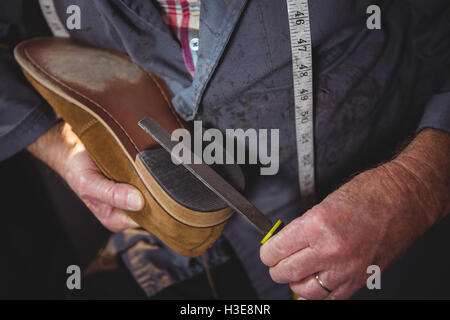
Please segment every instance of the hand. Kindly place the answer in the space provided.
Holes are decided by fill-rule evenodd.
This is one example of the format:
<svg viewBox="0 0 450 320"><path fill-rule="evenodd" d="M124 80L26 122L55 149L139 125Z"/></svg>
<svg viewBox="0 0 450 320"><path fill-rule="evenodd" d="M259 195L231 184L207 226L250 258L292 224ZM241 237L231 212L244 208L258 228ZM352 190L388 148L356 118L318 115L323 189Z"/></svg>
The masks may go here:
<svg viewBox="0 0 450 320"><path fill-rule="evenodd" d="M120 183L116 183L107 179L100 171L90 157L82 143L72 131L69 125L61 122L57 124L35 142L28 147L29 151L46 163L58 173L68 184L105 227L114 232L120 231L127 228L139 227L138 225L126 215L123 210L136 211L142 209L144 202L143 198L139 191L134 187L130 185Z"/></svg>
<svg viewBox="0 0 450 320"><path fill-rule="evenodd" d="M292 290L303 299L344 299L349 297L364 284L369 276L366 272L369 265L378 265L382 271L405 251L417 238L444 214L448 213L450 206L450 170L448 160L450 156L450 137L444 133L426 129L396 159L379 167L360 174L331 194L319 204L292 222L265 244L261 249L261 260L270 268L269 272L273 280L278 283L289 283ZM328 293L318 283L314 276L318 274L323 283L332 293Z"/></svg>

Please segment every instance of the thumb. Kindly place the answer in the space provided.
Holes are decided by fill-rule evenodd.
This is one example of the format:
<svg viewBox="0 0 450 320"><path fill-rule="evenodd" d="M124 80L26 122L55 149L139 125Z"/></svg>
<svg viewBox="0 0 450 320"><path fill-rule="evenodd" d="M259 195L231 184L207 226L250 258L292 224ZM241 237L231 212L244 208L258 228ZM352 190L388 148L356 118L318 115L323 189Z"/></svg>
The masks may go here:
<svg viewBox="0 0 450 320"><path fill-rule="evenodd" d="M96 199L113 207L125 210L134 211L140 211L144 206L144 201L143 197L137 188L127 184L114 182L108 179L98 171L90 170L80 176L79 191L81 197L87 197Z"/></svg>

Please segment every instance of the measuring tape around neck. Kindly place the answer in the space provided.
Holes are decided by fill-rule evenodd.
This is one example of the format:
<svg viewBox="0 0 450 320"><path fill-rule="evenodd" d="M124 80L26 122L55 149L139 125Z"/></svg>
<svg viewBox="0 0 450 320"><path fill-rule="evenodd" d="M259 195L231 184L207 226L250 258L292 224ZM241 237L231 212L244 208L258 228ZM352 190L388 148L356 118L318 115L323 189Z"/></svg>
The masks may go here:
<svg viewBox="0 0 450 320"><path fill-rule="evenodd" d="M314 139L313 98L312 50L309 13L308 0L287 0L289 22L291 43L293 76L295 111L296 134L298 162L300 193L303 209L306 210L312 207L315 203ZM59 17L56 11L53 0L39 0L42 12L55 37L69 37L69 34Z"/></svg>
<svg viewBox="0 0 450 320"><path fill-rule="evenodd" d="M40 7L46 21L54 36L59 37L63 37L68 38L70 36L64 25L61 21L56 11L55 6L53 0L39 0Z"/></svg>
<svg viewBox="0 0 450 320"><path fill-rule="evenodd" d="M291 43L294 93L296 132L299 178L300 192L303 210L307 210L315 204L315 185L314 152L314 129L313 106L313 84L312 61L312 45L310 27L310 22L308 0L287 0Z"/></svg>

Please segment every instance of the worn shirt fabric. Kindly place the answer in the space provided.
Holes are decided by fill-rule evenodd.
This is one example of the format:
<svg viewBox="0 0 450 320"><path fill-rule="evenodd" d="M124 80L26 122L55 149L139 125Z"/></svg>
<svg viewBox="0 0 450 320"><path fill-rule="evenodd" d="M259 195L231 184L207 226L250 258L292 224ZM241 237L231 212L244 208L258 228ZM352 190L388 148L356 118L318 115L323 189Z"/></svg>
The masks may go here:
<svg viewBox="0 0 450 320"><path fill-rule="evenodd" d="M85 1L77 1L83 13L82 30L70 31L71 36L95 45L125 52L140 66L163 77L174 93L173 106L185 120L202 119L206 127L227 128L280 129L280 170L276 176L260 176L256 166L244 166L247 185L244 195L273 221L280 219L288 223L302 214L298 187L291 58L286 1L250 0L201 1L198 61L194 76L186 68L181 48L153 2L146 0ZM374 1L362 0L346 0L338 1L317 0L309 2L313 47L316 166L316 184L320 200L351 175L388 159L397 152L399 146L423 128L430 127L450 132L450 6L448 1L376 1L382 9L382 29L370 31L366 26L366 9ZM14 64L9 51L5 50L1 62L2 68L0 94L0 157L5 158L24 147L54 121L44 102L30 89ZM243 264L260 298L277 299L290 299L288 287L271 281L267 268L259 260L259 234L240 216L234 215L223 233ZM2 39L7 39L16 24L23 24L18 13L16 21L2 15ZM64 21L65 9L73 0L62 0L54 3ZM23 31L9 41L27 37ZM5 88L12 81L16 82L13 88Z"/></svg>
<svg viewBox="0 0 450 320"><path fill-rule="evenodd" d="M161 9L161 13L165 22L170 27L174 34L180 42L186 67L192 76L194 74L198 56L200 11L200 0L180 0L176 1L158 0L158 3Z"/></svg>

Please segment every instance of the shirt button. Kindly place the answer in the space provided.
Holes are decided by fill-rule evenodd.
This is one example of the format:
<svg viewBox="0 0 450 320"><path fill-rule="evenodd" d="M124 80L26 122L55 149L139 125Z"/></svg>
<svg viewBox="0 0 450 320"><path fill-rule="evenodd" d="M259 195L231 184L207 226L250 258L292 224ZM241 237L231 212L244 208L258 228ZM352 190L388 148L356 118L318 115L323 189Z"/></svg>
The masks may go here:
<svg viewBox="0 0 450 320"><path fill-rule="evenodd" d="M198 51L199 49L199 39L197 38L192 38L190 41L190 47L192 51Z"/></svg>

